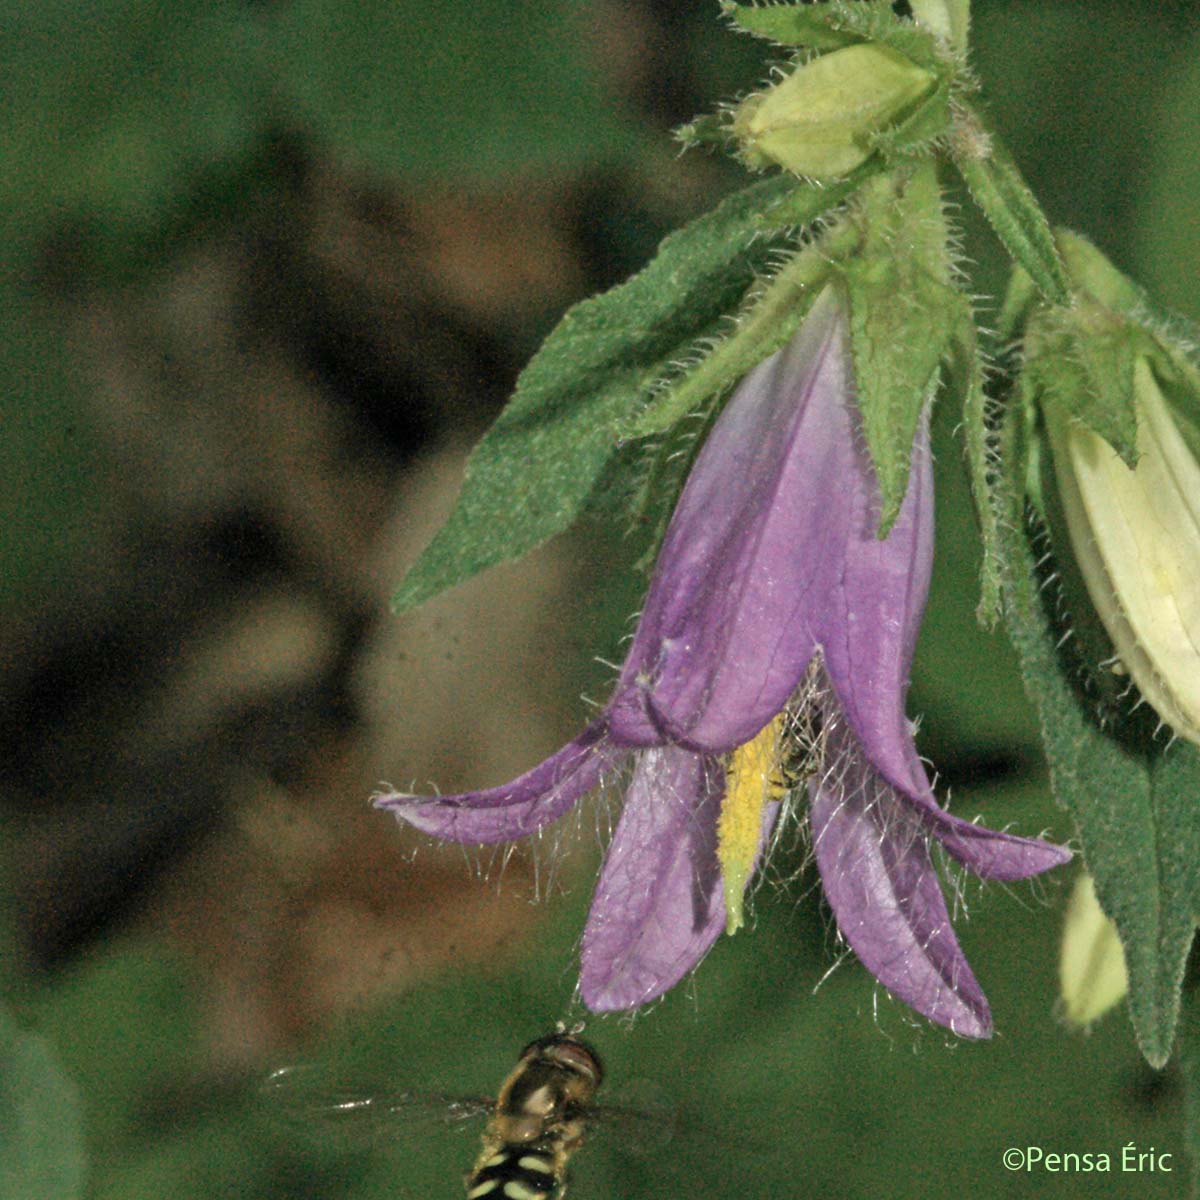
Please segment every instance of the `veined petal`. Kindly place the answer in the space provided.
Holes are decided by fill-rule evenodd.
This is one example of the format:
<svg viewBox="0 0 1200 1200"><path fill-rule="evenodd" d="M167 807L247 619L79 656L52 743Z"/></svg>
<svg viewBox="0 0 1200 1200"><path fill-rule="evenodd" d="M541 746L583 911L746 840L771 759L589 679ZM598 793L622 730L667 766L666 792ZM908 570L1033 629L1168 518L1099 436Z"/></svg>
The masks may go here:
<svg viewBox="0 0 1200 1200"><path fill-rule="evenodd" d="M494 843L522 838L562 816L577 800L597 785L603 772L619 763L624 753L607 744L605 723L598 720L545 761L511 782L490 789L438 797L419 797L396 792L374 797L374 805L391 811L398 819L440 839L464 843Z"/></svg>
<svg viewBox="0 0 1200 1200"><path fill-rule="evenodd" d="M597 886L582 943L581 992L584 1003L595 1012L632 1008L660 996L695 967L726 924L720 873L716 851L718 813L725 775L719 761L673 746L640 753L619 822Z"/></svg>
<svg viewBox="0 0 1200 1200"><path fill-rule="evenodd" d="M824 890L843 936L869 971L896 996L933 1021L964 1037L985 1038L992 1033L990 1012L984 996L957 942L921 822L889 785L858 755L837 762L835 772L809 786L814 848Z"/></svg>
<svg viewBox="0 0 1200 1200"><path fill-rule="evenodd" d="M912 795L931 794L929 782L917 755L905 710L910 668L929 588L933 550L933 478L927 415L922 419L914 443L909 484L900 512L886 540L876 537L880 494L865 447L851 440L844 455L843 487L836 502L846 508L845 542L838 550L842 568L834 586L825 594L816 625L823 652L824 665L845 718L870 762L893 786Z"/></svg>
<svg viewBox="0 0 1200 1200"><path fill-rule="evenodd" d="M660 739L722 754L748 741L781 709L801 679L816 647L809 617L835 579L848 518L842 511L846 456L854 449L846 400L850 386L844 315L832 290L816 301L802 328L787 347L752 370L731 398L698 456L669 527L610 717L615 740L647 739L633 689L641 690Z"/></svg>
<svg viewBox="0 0 1200 1200"><path fill-rule="evenodd" d="M1035 875L1070 860L1071 851L1047 842L990 830L946 813L938 804L916 748L905 708L910 668L928 593L933 551L933 477L927 417L922 420L914 442L909 486L898 517L886 540L877 539L878 490L865 450L858 450L847 478L857 477L858 485L846 488L842 501L853 510L840 579L825 597L825 607L817 622L825 670L841 711L833 755L862 754L954 858L983 878L1012 881Z"/></svg>

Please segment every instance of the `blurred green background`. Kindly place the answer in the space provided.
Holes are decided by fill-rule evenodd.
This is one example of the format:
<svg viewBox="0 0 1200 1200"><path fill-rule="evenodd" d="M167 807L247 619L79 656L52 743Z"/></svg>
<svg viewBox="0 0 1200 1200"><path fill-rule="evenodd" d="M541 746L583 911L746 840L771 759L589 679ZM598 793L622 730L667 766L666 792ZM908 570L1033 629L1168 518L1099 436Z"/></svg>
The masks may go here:
<svg viewBox="0 0 1200 1200"><path fill-rule="evenodd" d="M54 0L0 10L5 105L0 113L0 373L3 389L0 621L6 1019L0 1026L0 1200L456 1196L476 1143L411 1111L386 1138L329 1136L259 1095L266 1072L284 1063L315 1063L360 1089L494 1090L522 1046L572 1009L576 945L613 798L600 799L531 849L480 855L420 843L365 804L378 781L456 789L510 778L560 743L604 692L638 593L621 531L588 530L469 584L399 622L386 612L389 591L453 499L466 448L498 410L520 367L569 302L623 279L669 230L741 184L740 170L711 156L677 156L669 129L760 80L770 54L723 29L714 3L274 0L201 4ZM958 931L997 1017L991 1043L954 1045L876 989L840 950L798 836L776 856L750 929L718 946L693 980L637 1019L591 1019L586 1031L608 1063L613 1099L645 1079L679 1103L679 1120L649 1125L650 1156L626 1157L600 1139L578 1155L573 1196L1182 1196L1188 1193L1179 1078L1142 1065L1121 1012L1081 1036L1055 1019L1055 946L1071 873L1011 889L963 883ZM975 0L975 59L995 118L1053 221L1071 224L1182 314L1200 318L1200 12L1158 0ZM1071 833L1048 796L1036 731L1005 641L974 627L976 550L952 410L937 416L940 522L937 572L909 704L956 812L1027 832ZM1000 1156L1010 1146L1115 1156L1109 1175L1005 1171ZM981 291L1003 287L1004 261L964 201L965 252ZM1128 1143L1174 1154L1172 1174L1121 1174L1120 1151Z"/></svg>

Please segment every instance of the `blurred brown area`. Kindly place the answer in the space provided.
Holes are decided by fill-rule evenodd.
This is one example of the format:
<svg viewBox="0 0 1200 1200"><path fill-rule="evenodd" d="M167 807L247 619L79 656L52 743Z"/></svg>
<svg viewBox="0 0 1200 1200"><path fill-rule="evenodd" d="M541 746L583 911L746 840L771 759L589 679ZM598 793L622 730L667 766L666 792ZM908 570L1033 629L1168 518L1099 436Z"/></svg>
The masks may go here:
<svg viewBox="0 0 1200 1200"><path fill-rule="evenodd" d="M435 189L359 174L295 132L273 142L271 204L209 231L123 290L95 285L69 232L45 247L41 292L66 310L106 485L98 536L71 589L0 623L0 783L17 838L10 855L18 939L27 973L52 972L120 930L162 931L194 958L207 980L213 1049L230 1064L276 1055L355 1008L453 965L501 969L537 937L536 870L527 849L494 855L426 843L368 805L379 784L451 791L492 784L526 770L573 732L583 708L571 691L583 637L571 623L590 565L587 542L552 546L514 565L496 569L400 620L388 613L389 592L455 500L468 448L503 404L523 362L569 303L619 281L674 223L710 205L723 180L714 159L679 160L664 137L661 160L613 174L586 172ZM699 102L685 58L671 51L690 17L679 5L613 2L601 52L616 89L654 127L685 119ZM615 250L611 233L622 213L638 234Z"/></svg>
<svg viewBox="0 0 1200 1200"><path fill-rule="evenodd" d="M451 790L496 782L524 770L558 743L579 713L555 668L566 636L560 615L575 572L561 548L475 581L401 621L387 611L389 592L455 498L468 446L503 402L534 331L588 288L573 231L581 181L524 181L481 195L411 195L314 159L296 174L284 209L196 246L146 284L117 295L80 289L71 306L73 348L90 384L91 412L108 468L106 531L74 589L0 630L5 667L0 721L5 795L22 831L12 857L20 938L30 971L62 966L100 934L128 927L165 930L200 963L209 982L213 1037L232 1059L277 1050L384 989L399 989L449 964L502 965L537 932L529 857L518 852L488 885L463 850L422 844L367 803L382 778Z"/></svg>

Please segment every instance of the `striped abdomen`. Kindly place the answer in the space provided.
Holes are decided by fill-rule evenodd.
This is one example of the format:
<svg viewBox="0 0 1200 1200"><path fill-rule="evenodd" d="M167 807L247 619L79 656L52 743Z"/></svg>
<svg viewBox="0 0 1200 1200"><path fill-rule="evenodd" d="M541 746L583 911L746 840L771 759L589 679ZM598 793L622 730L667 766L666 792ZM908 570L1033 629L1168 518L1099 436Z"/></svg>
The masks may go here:
<svg viewBox="0 0 1200 1200"><path fill-rule="evenodd" d="M494 1152L480 1160L466 1180L466 1193L468 1200L547 1200L556 1195L563 1179L566 1156L561 1145L553 1147L534 1146L527 1143L507 1143L499 1146Z"/></svg>

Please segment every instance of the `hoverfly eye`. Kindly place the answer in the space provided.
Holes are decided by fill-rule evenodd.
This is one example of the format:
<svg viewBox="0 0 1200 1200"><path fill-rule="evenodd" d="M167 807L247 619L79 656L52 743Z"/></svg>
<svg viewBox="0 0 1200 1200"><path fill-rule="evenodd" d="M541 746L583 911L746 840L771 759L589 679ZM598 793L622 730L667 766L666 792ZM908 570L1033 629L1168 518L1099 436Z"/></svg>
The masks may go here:
<svg viewBox="0 0 1200 1200"><path fill-rule="evenodd" d="M548 1052L547 1056L562 1067L589 1079L598 1087L603 1077L603 1068L598 1054L588 1045L572 1037L554 1038L544 1049Z"/></svg>

